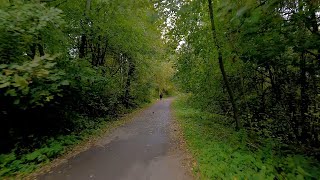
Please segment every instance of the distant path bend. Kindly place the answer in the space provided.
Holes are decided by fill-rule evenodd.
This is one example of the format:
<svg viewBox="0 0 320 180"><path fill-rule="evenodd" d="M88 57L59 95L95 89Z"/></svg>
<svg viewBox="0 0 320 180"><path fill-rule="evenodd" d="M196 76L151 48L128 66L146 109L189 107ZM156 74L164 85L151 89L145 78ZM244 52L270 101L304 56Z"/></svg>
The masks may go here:
<svg viewBox="0 0 320 180"><path fill-rule="evenodd" d="M86 151L79 154L65 163L51 170L50 173L39 176L37 179L50 180L61 180L65 179L84 180L90 179L105 180L190 180L192 179L183 163L185 154L179 148L179 141L172 137L173 130L172 126L173 122L170 109L172 98L159 101L134 117L132 121L117 129L107 137L103 138L93 147Z"/></svg>

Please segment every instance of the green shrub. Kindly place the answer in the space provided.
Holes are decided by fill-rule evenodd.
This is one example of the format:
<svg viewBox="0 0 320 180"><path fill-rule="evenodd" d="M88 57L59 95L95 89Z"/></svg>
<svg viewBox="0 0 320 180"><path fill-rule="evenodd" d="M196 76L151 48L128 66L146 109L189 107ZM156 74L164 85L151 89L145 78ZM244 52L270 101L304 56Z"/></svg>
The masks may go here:
<svg viewBox="0 0 320 180"><path fill-rule="evenodd" d="M209 113L192 108L185 98L179 98L174 104L175 113L182 126L184 136L191 151L196 161L195 172L201 173L201 179L315 179L320 177L320 163L309 157L293 154L281 155L280 151L274 146L274 140L260 139L258 144L253 143L252 139L248 136L246 131L235 132L228 122L228 118L222 116Z"/></svg>
<svg viewBox="0 0 320 180"><path fill-rule="evenodd" d="M38 167L39 167L44 163L46 163L62 154L69 146L77 144L81 138L81 137L74 135L68 135L66 136L60 136L54 139L52 138L47 141L48 142L43 143L43 147L35 150L28 153L21 154L17 154L15 150L8 154L0 154L0 177L12 176L19 173L29 173Z"/></svg>
<svg viewBox="0 0 320 180"><path fill-rule="evenodd" d="M69 81L64 79L64 71L56 69L55 57L51 57L47 55L42 57L36 57L31 61L26 61L21 64L16 63L8 64L4 64L0 65L0 98L5 98L11 101L11 103L16 105L23 109L32 108L39 106L43 106L53 100L55 96L61 96L62 88L64 86L69 85Z"/></svg>
<svg viewBox="0 0 320 180"><path fill-rule="evenodd" d="M129 1L125 3L121 1L91 1L90 14L83 14L87 9L84 5L75 0L66 1L62 3L55 1L40 2L36 1L15 0L0 2L0 133L0 176L13 176L19 173L27 173L58 156L68 147L79 142L93 133L97 133L99 128L106 126L115 117L143 104L151 101L155 92L159 92L160 86L164 89L169 85L169 72L155 73L155 70L164 70L167 63L162 56L163 45L160 36L160 32L149 21L149 14L155 13L153 8L144 2Z"/></svg>

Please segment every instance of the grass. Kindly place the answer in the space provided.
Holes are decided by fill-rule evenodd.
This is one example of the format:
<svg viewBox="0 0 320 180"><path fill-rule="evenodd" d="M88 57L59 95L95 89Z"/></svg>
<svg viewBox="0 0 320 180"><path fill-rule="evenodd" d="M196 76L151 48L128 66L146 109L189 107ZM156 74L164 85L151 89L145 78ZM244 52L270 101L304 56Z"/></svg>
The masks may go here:
<svg viewBox="0 0 320 180"><path fill-rule="evenodd" d="M233 127L230 124L230 119L223 116L200 111L192 107L188 102L186 97L180 97L174 102L173 106L174 112L181 126L189 150L193 156L196 162L194 166L194 172L199 179L320 179L320 170L319 163L311 158L300 155L292 154L282 155L274 148L276 143L271 140L264 140L259 147L252 143L252 138L249 138L246 131L235 132Z"/></svg>
<svg viewBox="0 0 320 180"><path fill-rule="evenodd" d="M34 176L41 172L48 171L54 163L59 163L59 158L63 159L67 159L72 156L91 147L95 142L99 138L107 135L114 129L128 122L135 115L141 111L150 104L146 104L137 110L131 110L127 112L127 114L118 119L102 118L91 118L83 117L79 116L77 121L85 126L79 133L74 132L68 135L61 135L57 137L48 139L47 141L42 143L43 144L40 148L36 149L31 152L22 154L16 154L16 149L8 154L0 154L0 179L30 179Z"/></svg>

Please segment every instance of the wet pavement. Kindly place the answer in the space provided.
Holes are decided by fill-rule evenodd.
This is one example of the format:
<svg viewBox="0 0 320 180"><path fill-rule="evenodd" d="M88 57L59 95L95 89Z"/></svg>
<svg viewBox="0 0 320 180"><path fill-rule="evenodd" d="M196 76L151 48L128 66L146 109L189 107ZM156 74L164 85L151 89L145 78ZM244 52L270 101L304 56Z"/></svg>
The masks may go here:
<svg viewBox="0 0 320 180"><path fill-rule="evenodd" d="M90 179L105 180L188 180L192 179L183 164L184 157L184 153L179 150L179 142L172 138L173 128L171 128L173 121L171 116L170 105L173 99L165 99L156 103L152 106L143 111L134 117L132 121L117 129L112 133L106 137L101 139L95 146L81 153L70 159L65 163L52 169L49 173L40 176L36 179L47 180L61 180L65 179L84 180Z"/></svg>

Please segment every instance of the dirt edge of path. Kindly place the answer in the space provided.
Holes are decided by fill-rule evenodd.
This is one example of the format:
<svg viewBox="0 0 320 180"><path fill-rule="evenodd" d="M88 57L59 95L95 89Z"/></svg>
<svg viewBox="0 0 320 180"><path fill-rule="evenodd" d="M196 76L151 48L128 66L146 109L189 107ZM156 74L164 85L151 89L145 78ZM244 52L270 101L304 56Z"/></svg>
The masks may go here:
<svg viewBox="0 0 320 180"><path fill-rule="evenodd" d="M80 143L74 146L67 150L64 154L49 162L33 172L33 173L25 175L19 175L15 177L14 178L14 179L18 179L31 180L36 179L37 176L50 172L51 169L60 165L66 162L71 158L76 156L82 152L83 152L96 145L100 139L109 135L113 132L118 128L132 121L134 116L137 116L145 110L157 102L156 100L142 107L137 109L130 113L126 114L123 115L116 120L111 123L111 125L107 126L102 129L101 128L101 133L91 135L85 139Z"/></svg>
<svg viewBox="0 0 320 180"><path fill-rule="evenodd" d="M171 151L173 152L177 152L181 154L182 154L183 158L182 159L182 165L185 169L189 176L193 178L194 179L199 179L198 174L197 176L194 172L194 167L196 167L196 161L189 150L188 149L187 143L184 137L183 129L182 128L173 106L174 102L178 99L174 99L171 105L170 106L171 112L172 122L170 126L170 134L172 139L176 144L176 145L172 147L176 147L176 149L172 149Z"/></svg>

